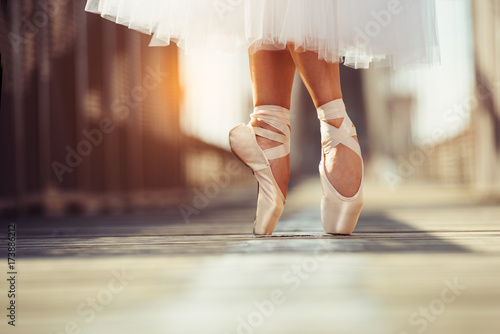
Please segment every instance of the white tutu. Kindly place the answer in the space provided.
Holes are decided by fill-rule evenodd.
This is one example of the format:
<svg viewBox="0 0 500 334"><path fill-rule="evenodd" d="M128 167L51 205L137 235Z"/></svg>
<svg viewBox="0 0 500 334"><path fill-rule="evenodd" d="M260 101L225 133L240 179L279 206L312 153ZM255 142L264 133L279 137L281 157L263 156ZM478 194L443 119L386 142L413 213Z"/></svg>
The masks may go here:
<svg viewBox="0 0 500 334"><path fill-rule="evenodd" d="M313 51L318 53L318 58L331 62L341 61L348 66L356 68L365 68L374 61L397 68L440 62L434 0L161 0L88 0L85 10L136 30L153 35L151 46L169 45L172 41L188 53L193 53L199 48L211 48L227 50L247 48L251 51L285 49L287 44L292 43L297 51Z"/></svg>

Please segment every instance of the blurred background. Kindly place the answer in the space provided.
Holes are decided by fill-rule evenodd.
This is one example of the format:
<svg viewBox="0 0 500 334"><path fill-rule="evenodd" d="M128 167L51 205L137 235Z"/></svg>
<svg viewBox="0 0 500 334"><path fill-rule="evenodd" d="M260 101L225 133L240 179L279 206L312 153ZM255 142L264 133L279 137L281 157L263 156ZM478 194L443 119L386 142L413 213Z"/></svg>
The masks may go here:
<svg viewBox="0 0 500 334"><path fill-rule="evenodd" d="M174 45L167 47L148 47L151 37L85 12L85 0L15 0L2 3L0 46L2 71L0 113L0 208L2 216L86 214L129 211L172 207L182 202L187 190L203 186L235 160L228 148L227 132L238 123L248 121L252 108L252 99L247 54L207 54L186 55ZM441 66L425 69L397 71L381 68L355 71L342 66L342 86L348 111L357 127L366 165L366 182L396 190L406 184L427 182L468 186L489 202L500 198L500 1L437 0L439 35L442 53ZM292 186L311 176L316 176L320 157L319 122L307 92L297 76L294 88L292 115ZM231 176L230 187L244 187L255 184L251 173L246 171Z"/></svg>

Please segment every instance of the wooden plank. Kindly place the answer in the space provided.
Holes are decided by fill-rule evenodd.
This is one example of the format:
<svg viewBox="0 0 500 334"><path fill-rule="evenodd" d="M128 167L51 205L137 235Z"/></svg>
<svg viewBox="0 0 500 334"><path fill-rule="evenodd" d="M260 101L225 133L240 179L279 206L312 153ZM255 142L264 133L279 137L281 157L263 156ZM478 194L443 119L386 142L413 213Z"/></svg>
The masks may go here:
<svg viewBox="0 0 500 334"><path fill-rule="evenodd" d="M429 333L467 333L497 334L500 330L500 237L498 207L477 202L466 190L427 188L434 195L420 198L414 192L427 189L410 186L394 192L368 186L366 200L368 204L353 236L333 236L322 233L317 202L319 186L314 182L300 184L291 192L287 210L273 237L254 237L251 232L255 191L248 196L241 192L230 201L216 199L188 224L176 210L160 213L109 216L32 219L18 223L18 320L17 333L64 333L67 328L80 333L226 333L394 333L398 334ZM3 321L0 325L1 333L15 332Z"/></svg>

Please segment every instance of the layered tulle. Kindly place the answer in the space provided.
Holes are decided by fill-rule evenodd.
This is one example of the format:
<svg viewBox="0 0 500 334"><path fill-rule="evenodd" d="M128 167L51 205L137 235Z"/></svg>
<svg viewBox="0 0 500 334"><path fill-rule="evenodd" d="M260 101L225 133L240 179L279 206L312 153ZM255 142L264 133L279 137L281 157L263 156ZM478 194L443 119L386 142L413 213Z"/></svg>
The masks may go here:
<svg viewBox="0 0 500 334"><path fill-rule="evenodd" d="M189 54L204 48L230 50L248 48L252 53L261 50L279 50L291 45L298 51L313 51L318 53L318 58L331 62L341 61L348 66L356 68L367 68L371 62L398 68L437 63L439 59L439 51L434 0L212 0L87 0L86 11L97 13L105 18L139 31L153 35L150 46L160 46L175 43Z"/></svg>

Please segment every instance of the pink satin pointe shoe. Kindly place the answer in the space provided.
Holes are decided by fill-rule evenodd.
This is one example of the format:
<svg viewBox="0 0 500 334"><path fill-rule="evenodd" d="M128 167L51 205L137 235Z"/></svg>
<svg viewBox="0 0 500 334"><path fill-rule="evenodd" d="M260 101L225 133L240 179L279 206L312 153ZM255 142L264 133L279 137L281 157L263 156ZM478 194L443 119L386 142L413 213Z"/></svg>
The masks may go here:
<svg viewBox="0 0 500 334"><path fill-rule="evenodd" d="M356 136L356 129L346 113L345 106L342 99L338 99L325 104L318 108L318 117L321 122L322 152L322 157L319 168L322 187L321 214L324 231L329 234L351 234L357 223L363 204L363 194L362 189L363 175L357 193L351 197L346 197L340 194L329 181L326 174L325 163L325 156L335 147L341 143L353 151L361 158L361 152L359 144L353 137ZM326 121L339 118L344 118L341 126L337 128L327 123ZM362 172L364 172L364 166L362 162Z"/></svg>
<svg viewBox="0 0 500 334"><path fill-rule="evenodd" d="M281 132L279 133L269 130L244 124L240 124L231 130L229 136L230 145L231 149L238 159L240 160L252 170L258 182L258 194L257 207L253 231L255 235L271 235L283 211L285 202L285 197L275 179L270 166L269 160L277 159L288 155L290 151L290 142L289 144L290 133L289 110L279 106L268 105L256 107L251 117L264 122ZM257 145L256 135L282 144L272 148L263 150Z"/></svg>

